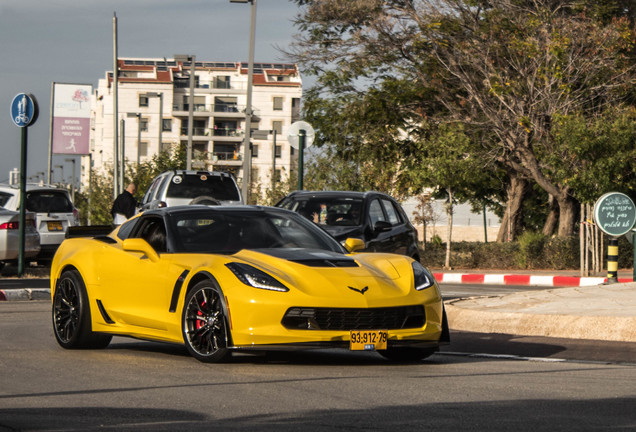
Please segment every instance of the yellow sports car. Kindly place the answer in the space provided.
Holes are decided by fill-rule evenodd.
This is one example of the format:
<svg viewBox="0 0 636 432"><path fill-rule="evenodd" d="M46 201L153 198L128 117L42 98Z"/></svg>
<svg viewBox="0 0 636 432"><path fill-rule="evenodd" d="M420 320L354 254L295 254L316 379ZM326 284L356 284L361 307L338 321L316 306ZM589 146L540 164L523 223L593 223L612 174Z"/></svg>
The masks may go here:
<svg viewBox="0 0 636 432"><path fill-rule="evenodd" d="M365 246L360 239L348 239L344 247L313 223L293 212L278 208L239 206L186 206L150 210L129 220L107 235L67 238L54 256L51 271L52 319L55 337L63 348L104 348L115 335L184 344L191 355L204 363L226 360L234 351L333 348L376 351L390 359L415 360L427 357L449 340L449 331L439 287L430 272L418 262L406 256L381 253L354 253Z"/></svg>

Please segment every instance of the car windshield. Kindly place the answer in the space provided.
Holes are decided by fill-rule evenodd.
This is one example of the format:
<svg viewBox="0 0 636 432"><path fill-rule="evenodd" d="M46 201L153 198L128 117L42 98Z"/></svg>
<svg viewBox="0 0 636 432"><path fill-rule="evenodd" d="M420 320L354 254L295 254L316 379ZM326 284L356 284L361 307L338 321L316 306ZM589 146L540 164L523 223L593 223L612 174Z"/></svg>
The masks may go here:
<svg viewBox="0 0 636 432"><path fill-rule="evenodd" d="M29 211L40 213L73 213L73 204L65 193L61 191L32 191L25 194L25 208Z"/></svg>
<svg viewBox="0 0 636 432"><path fill-rule="evenodd" d="M203 196L209 196L222 201L240 201L239 191L232 180L218 175L175 175L170 182L166 194L166 198L195 198Z"/></svg>
<svg viewBox="0 0 636 432"><path fill-rule="evenodd" d="M298 213L317 224L329 226L356 226L361 225L361 219L362 199L355 198L333 197L313 197L306 199L300 199L296 201L288 201L283 207Z"/></svg>
<svg viewBox="0 0 636 432"><path fill-rule="evenodd" d="M244 249L285 248L303 248L327 250L334 252L344 253L343 249L337 241L312 224L293 214L266 212L235 211L227 212L216 211L204 212L199 211L178 213L172 218L173 230L176 234L176 252L195 252L232 254Z"/></svg>

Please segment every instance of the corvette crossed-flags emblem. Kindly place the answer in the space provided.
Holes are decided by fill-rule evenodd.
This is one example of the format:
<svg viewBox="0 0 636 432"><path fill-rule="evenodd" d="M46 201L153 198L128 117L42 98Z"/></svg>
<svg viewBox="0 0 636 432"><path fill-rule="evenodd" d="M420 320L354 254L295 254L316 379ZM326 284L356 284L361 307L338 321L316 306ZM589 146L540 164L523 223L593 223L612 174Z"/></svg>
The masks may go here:
<svg viewBox="0 0 636 432"><path fill-rule="evenodd" d="M365 292L369 289L368 286L363 287L365 288L359 289L355 288L350 286L348 286L348 288L354 291L359 292L359 293L364 295Z"/></svg>

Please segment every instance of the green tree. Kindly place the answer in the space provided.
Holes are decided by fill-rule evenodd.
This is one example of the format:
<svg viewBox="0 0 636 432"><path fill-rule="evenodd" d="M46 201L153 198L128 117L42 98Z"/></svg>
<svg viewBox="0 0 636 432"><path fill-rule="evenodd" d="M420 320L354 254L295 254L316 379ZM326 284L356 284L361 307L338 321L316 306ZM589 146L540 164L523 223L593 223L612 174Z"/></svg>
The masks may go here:
<svg viewBox="0 0 636 432"><path fill-rule="evenodd" d="M98 170L91 170L91 178L89 187L76 194L75 204L80 212L80 223L86 225L100 225L112 223L112 216L110 212L114 200L113 193L113 180L112 169L108 167ZM185 146L179 146L171 151L165 151L153 156L151 160L140 164L126 164L124 183L126 185L132 182L137 185L136 199L139 203L154 177L165 171L175 169L186 169Z"/></svg>
<svg viewBox="0 0 636 432"><path fill-rule="evenodd" d="M524 195L536 185L555 203L560 236L571 235L574 229L577 206L575 191L556 174L559 168L549 164L572 160L573 150L558 145L551 134L551 126L558 117L576 113L590 119L619 101L632 99L634 32L624 6L631 2L611 2L534 0L530 2L514 0L470 1L456 0L356 0L345 2L334 0L296 0L304 8L296 23L302 33L291 54L307 73L317 75L316 89L309 92L305 108L323 134L318 142L333 142L339 150L374 163L382 173L394 173L397 179L404 174L405 163L417 147L417 129L426 124L464 124L473 144L468 152L478 158L499 177L505 172L508 193L507 226L520 214ZM585 170L586 164L579 160L573 167ZM412 169L426 165L424 159Z"/></svg>

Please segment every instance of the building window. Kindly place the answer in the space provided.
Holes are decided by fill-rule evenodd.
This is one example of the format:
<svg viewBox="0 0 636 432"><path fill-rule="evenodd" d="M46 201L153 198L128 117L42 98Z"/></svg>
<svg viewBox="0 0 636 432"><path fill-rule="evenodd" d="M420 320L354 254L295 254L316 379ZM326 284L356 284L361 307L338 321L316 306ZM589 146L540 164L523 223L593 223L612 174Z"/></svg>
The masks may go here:
<svg viewBox="0 0 636 432"><path fill-rule="evenodd" d="M278 111L282 111L283 109L283 97L274 97L273 100L273 110Z"/></svg>
<svg viewBox="0 0 636 432"><path fill-rule="evenodd" d="M252 158L257 158L258 156L258 145L252 145Z"/></svg>
<svg viewBox="0 0 636 432"><path fill-rule="evenodd" d="M300 106L301 108L300 98L292 98L292 122L294 122L300 120Z"/></svg>
<svg viewBox="0 0 636 432"><path fill-rule="evenodd" d="M139 107L148 107L149 105L149 98L144 94L140 94L139 97Z"/></svg>
<svg viewBox="0 0 636 432"><path fill-rule="evenodd" d="M275 150L275 157L277 158L281 158L282 150L282 146L278 145L276 145Z"/></svg>
<svg viewBox="0 0 636 432"><path fill-rule="evenodd" d="M172 131L172 119L162 119L162 131Z"/></svg>
<svg viewBox="0 0 636 432"><path fill-rule="evenodd" d="M281 181L282 177L282 172L280 168L276 168L274 172L274 181L279 182Z"/></svg>
<svg viewBox="0 0 636 432"><path fill-rule="evenodd" d="M221 89L229 89L231 88L230 81L230 76L218 76L214 78L214 88Z"/></svg>
<svg viewBox="0 0 636 432"><path fill-rule="evenodd" d="M147 118L142 118L140 121L140 130L143 132L148 132L148 122L149 122Z"/></svg>
<svg viewBox="0 0 636 432"><path fill-rule="evenodd" d="M148 142L145 142L141 141L139 147L139 156L142 157L147 157L148 155Z"/></svg>
<svg viewBox="0 0 636 432"><path fill-rule="evenodd" d="M171 145L170 143L162 142L160 147L160 151L163 152L170 152L171 150Z"/></svg>
<svg viewBox="0 0 636 432"><path fill-rule="evenodd" d="M282 126L283 122L281 121L272 121L272 130L275 130L278 135L282 135Z"/></svg>

